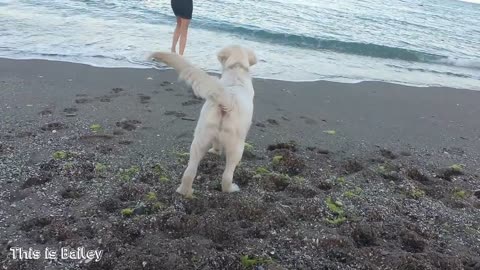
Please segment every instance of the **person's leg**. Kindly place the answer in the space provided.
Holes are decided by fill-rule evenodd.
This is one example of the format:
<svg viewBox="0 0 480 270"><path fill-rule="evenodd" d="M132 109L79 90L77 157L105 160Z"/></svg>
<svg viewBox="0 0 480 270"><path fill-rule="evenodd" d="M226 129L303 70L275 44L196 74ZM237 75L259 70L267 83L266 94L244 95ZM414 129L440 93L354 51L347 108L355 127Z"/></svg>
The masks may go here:
<svg viewBox="0 0 480 270"><path fill-rule="evenodd" d="M182 20L180 17L176 17L177 21L176 26L173 37L171 51L172 53L176 53L176 48L180 35Z"/></svg>
<svg viewBox="0 0 480 270"><path fill-rule="evenodd" d="M181 19L180 36L180 45L179 54L183 56L187 40L188 30L189 25L190 21L189 19Z"/></svg>

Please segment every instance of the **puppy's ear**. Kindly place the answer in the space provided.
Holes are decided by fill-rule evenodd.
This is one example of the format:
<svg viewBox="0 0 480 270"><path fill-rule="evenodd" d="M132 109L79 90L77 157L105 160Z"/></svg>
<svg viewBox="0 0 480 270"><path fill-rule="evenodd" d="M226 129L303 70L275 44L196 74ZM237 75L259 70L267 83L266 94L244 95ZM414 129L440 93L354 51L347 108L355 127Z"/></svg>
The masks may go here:
<svg viewBox="0 0 480 270"><path fill-rule="evenodd" d="M250 49L245 49L247 50L249 65L252 66L256 64L257 63L257 59L256 55L254 51Z"/></svg>
<svg viewBox="0 0 480 270"><path fill-rule="evenodd" d="M217 58L219 62L220 62L223 66L229 57L230 57L231 53L231 49L227 47L225 48L224 48L217 53Z"/></svg>

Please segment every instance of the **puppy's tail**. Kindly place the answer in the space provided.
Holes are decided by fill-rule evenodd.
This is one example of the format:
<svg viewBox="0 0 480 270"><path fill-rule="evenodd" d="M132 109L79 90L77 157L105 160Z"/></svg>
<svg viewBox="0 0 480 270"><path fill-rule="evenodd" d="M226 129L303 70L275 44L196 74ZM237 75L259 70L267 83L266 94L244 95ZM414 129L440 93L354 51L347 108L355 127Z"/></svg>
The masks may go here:
<svg viewBox="0 0 480 270"><path fill-rule="evenodd" d="M179 78L192 87L195 95L205 99L209 99L220 105L223 109L227 111L231 110L231 97L226 93L224 88L216 77L210 76L204 71L194 66L184 58L182 56L172 53L160 52L156 52L151 55L152 59L162 62L175 69L179 76Z"/></svg>

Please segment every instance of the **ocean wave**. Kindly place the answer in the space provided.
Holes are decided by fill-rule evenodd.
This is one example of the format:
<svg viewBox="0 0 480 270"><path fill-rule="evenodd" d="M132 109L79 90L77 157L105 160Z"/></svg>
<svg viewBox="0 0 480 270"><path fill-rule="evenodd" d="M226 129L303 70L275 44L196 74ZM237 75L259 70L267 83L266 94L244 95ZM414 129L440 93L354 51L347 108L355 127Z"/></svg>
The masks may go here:
<svg viewBox="0 0 480 270"><path fill-rule="evenodd" d="M113 55L94 54L78 53L73 53L69 54L31 51L27 50L19 50L11 51L5 50L0 53L0 57L3 57L15 59L42 59L86 64L99 67L119 67L142 68L149 68L153 65L147 60L147 56L143 59L137 59L123 56Z"/></svg>
<svg viewBox="0 0 480 270"><path fill-rule="evenodd" d="M476 4L480 4L480 1L478 0L459 0L462 2L472 3Z"/></svg>
<svg viewBox="0 0 480 270"><path fill-rule="evenodd" d="M480 69L480 61L471 59L465 59L453 58L449 57L447 58L438 60L437 63L447 65L460 67L472 69Z"/></svg>
<svg viewBox="0 0 480 270"><path fill-rule="evenodd" d="M433 64L460 67L471 69L480 69L480 61L476 60L454 58L447 52L432 50L427 47L409 45L403 46L401 42L396 42L401 45L383 45L381 41L365 41L345 40L341 36L318 37L313 34L283 32L278 29L272 29L272 26L267 24L255 26L254 24L238 23L224 19L213 18L204 14L198 14L192 22L192 27L196 27L216 33L232 35L238 38L245 39L256 42L287 46L304 49L319 50L359 56ZM53 1L41 0L35 0L35 7L39 5L53 9L59 9L72 14L89 14L95 18L100 17L107 18L109 24L128 19L134 23L138 22L150 25L171 24L175 20L169 6L165 4L158 4L138 5L133 1L108 2L100 1L66 1L57 0ZM96 45L105 41L96 41L86 44L86 46ZM27 11L38 13L37 9L33 10L29 5ZM411 24L419 28L420 24Z"/></svg>
<svg viewBox="0 0 480 270"><path fill-rule="evenodd" d="M314 49L327 50L341 53L388 59L393 59L418 62L433 62L448 58L446 56L438 55L419 51L369 43L353 42L343 41L332 39L325 39L301 35L275 32L247 25L234 26L228 23L209 21L200 23L201 27L210 30L226 32L245 38L260 41L273 43L281 45L300 47L310 49Z"/></svg>
<svg viewBox="0 0 480 270"><path fill-rule="evenodd" d="M428 73L444 75L457 77L464 78L475 78L471 75L470 75L458 73L446 71L438 71L433 69L425 68L415 68L399 66L399 65L388 64L385 66L392 67L398 69L402 69L410 71L415 71Z"/></svg>
<svg viewBox="0 0 480 270"><path fill-rule="evenodd" d="M320 38L295 34L275 32L248 25L235 25L225 22L210 21L202 18L202 21L196 25L207 30L216 31L227 32L238 37L254 41L309 49L333 51L339 53L378 58L408 61L461 67L473 69L480 69L480 62L475 60L452 58L442 55L424 52L417 50L408 49L370 43L354 42Z"/></svg>

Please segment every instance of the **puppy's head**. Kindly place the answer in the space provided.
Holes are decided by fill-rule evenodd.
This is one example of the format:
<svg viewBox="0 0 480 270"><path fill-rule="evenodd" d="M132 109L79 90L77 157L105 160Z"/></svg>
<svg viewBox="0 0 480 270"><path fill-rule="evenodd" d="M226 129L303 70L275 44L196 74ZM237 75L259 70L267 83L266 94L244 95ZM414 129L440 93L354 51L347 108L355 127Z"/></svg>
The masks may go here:
<svg viewBox="0 0 480 270"><path fill-rule="evenodd" d="M244 68L248 70L250 66L257 64L257 59L255 54L253 50L236 45L232 45L224 48L218 52L217 57L223 68L229 68L237 64L241 65Z"/></svg>

